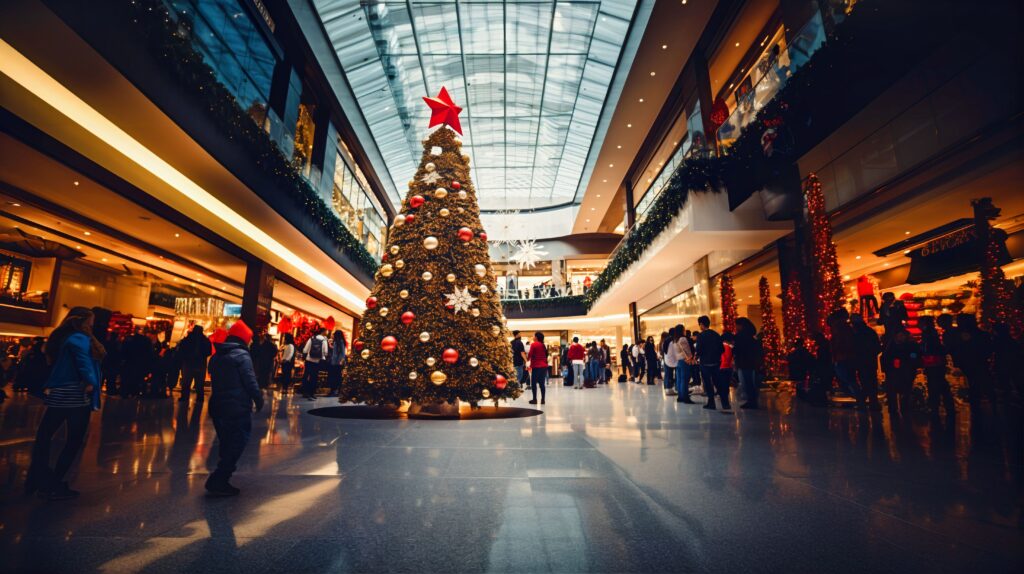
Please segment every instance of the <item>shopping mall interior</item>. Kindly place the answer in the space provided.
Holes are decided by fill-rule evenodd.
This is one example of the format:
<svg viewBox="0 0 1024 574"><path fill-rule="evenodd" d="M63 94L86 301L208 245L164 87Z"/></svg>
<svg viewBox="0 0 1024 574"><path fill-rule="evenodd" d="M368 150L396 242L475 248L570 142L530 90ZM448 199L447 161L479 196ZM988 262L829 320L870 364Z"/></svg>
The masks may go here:
<svg viewBox="0 0 1024 574"><path fill-rule="evenodd" d="M1024 565L1024 9L1017 1L722 0L4 0L0 16L0 572L1022 572Z"/></svg>

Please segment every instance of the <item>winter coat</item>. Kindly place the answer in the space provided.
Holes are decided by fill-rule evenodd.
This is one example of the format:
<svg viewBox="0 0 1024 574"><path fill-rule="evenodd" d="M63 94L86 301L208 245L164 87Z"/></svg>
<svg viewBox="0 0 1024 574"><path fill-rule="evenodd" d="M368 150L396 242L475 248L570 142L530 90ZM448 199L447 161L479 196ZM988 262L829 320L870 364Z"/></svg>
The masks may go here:
<svg viewBox="0 0 1024 574"><path fill-rule="evenodd" d="M191 332L180 341L177 348L179 356L183 366L192 367L202 367L212 352L211 345L209 338L198 332Z"/></svg>
<svg viewBox="0 0 1024 574"><path fill-rule="evenodd" d="M724 351L724 346L720 336L714 329L708 329L698 333L696 344L696 354L700 365L709 366L718 366L721 361L721 356Z"/></svg>
<svg viewBox="0 0 1024 574"><path fill-rule="evenodd" d="M208 364L212 388L209 405L211 416L225 418L249 415L255 405L258 411L262 407L264 399L258 385L251 356L243 340L230 336L225 342L216 345L217 352Z"/></svg>
<svg viewBox="0 0 1024 574"><path fill-rule="evenodd" d="M100 384L101 378L100 361L94 358L91 351L91 341L89 336L83 333L77 332L70 335L64 342L61 347L46 384L47 389L65 388L79 386L83 392L86 386L93 385L93 390L90 397L93 410L100 410Z"/></svg>
<svg viewBox="0 0 1024 574"><path fill-rule="evenodd" d="M882 350L880 340L877 333L865 324L854 328L853 333L854 361L859 365L875 365L877 369L878 356Z"/></svg>
<svg viewBox="0 0 1024 574"><path fill-rule="evenodd" d="M762 349L761 342L754 338L752 334L742 330L736 334L733 350L733 360L736 369L746 370L759 368L762 358Z"/></svg>

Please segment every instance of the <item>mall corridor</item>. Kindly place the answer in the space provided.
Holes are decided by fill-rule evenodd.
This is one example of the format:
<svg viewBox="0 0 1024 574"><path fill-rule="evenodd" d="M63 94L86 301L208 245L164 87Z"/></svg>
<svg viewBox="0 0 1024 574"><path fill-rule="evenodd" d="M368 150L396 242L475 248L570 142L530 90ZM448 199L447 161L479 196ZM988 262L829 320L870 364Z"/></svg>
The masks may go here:
<svg viewBox="0 0 1024 574"><path fill-rule="evenodd" d="M333 399L307 401L270 399L254 420L253 439L234 481L244 494L228 500L202 496L216 436L207 413L171 400L110 399L90 432L75 483L83 495L73 502L51 503L24 496L20 476L28 463L34 429L43 407L22 394L0 406L3 440L0 444L0 554L3 571L57 571L74 564L76 572L456 572L820 572L827 562L829 572L1019 572L1024 559L1021 530L1021 433L1019 413L986 412L972 420L964 411L954 425L917 418L892 428L887 415L850 409L814 409L784 393L767 393L768 410L728 413L707 411L663 397L659 387L615 383L581 391L551 385L543 415L501 420L342 420L314 416L309 409L337 406ZM528 407L525 395L510 406Z"/></svg>

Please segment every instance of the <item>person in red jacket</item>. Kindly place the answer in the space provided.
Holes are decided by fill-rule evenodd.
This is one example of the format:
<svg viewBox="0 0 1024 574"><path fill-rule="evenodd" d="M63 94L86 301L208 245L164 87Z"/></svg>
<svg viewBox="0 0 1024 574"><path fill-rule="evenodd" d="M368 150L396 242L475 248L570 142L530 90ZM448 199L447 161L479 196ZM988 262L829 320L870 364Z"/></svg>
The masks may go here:
<svg viewBox="0 0 1024 574"><path fill-rule="evenodd" d="M543 342L545 336L540 332L535 332L535 339L531 344L527 356L528 367L531 375L532 400L528 404L537 404L537 392L538 386L540 387L541 399L540 404L545 404L545 400L546 382L548 370L547 355L547 350Z"/></svg>
<svg viewBox="0 0 1024 574"><path fill-rule="evenodd" d="M584 388L584 374L586 352L583 346L579 344L579 338L574 336L572 342L567 351L567 359L571 366L573 374L573 383L574 389L580 389Z"/></svg>

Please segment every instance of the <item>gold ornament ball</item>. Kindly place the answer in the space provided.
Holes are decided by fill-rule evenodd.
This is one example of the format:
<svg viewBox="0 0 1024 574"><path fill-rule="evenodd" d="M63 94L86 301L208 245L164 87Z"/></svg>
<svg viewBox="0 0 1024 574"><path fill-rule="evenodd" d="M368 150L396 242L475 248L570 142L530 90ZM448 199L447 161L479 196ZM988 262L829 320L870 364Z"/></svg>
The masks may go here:
<svg viewBox="0 0 1024 574"><path fill-rule="evenodd" d="M391 277L394 271L392 264L386 264L380 267L380 274L384 277Z"/></svg>
<svg viewBox="0 0 1024 574"><path fill-rule="evenodd" d="M421 275L421 276L424 281L428 281L432 280L433 276L431 272L427 271Z"/></svg>
<svg viewBox="0 0 1024 574"><path fill-rule="evenodd" d="M436 363L436 359L432 357L428 357L425 361L426 365L429 366L434 366Z"/></svg>
<svg viewBox="0 0 1024 574"><path fill-rule="evenodd" d="M435 385L439 386L445 383L448 377L442 372L436 370L431 373L430 378L431 382Z"/></svg>
<svg viewBox="0 0 1024 574"><path fill-rule="evenodd" d="M408 187L412 188L415 187L416 183L415 180L410 180L408 183Z"/></svg>
<svg viewBox="0 0 1024 574"><path fill-rule="evenodd" d="M482 397L486 399L487 398L489 398L491 394L489 390L487 389L483 389L481 393Z"/></svg>
<svg viewBox="0 0 1024 574"><path fill-rule="evenodd" d="M367 349L365 349L361 351L360 355L362 359L368 359L370 355L370 351Z"/></svg>
<svg viewBox="0 0 1024 574"><path fill-rule="evenodd" d="M372 330L373 328L373 324L370 322L365 322L363 326L365 330Z"/></svg>
<svg viewBox="0 0 1024 574"><path fill-rule="evenodd" d="M469 363L471 367L478 367L479 363L478 359L476 357L472 357L469 359Z"/></svg>
<svg viewBox="0 0 1024 574"><path fill-rule="evenodd" d="M500 327L496 325L491 326L491 331L492 335L497 336L500 334Z"/></svg>
<svg viewBox="0 0 1024 574"><path fill-rule="evenodd" d="M419 340L424 343L429 341L431 336L429 332L423 331L425 332L421 332L419 336Z"/></svg>
<svg viewBox="0 0 1024 574"><path fill-rule="evenodd" d="M406 221L406 216L403 214L397 214L393 220L393 224L395 227L399 227L403 225Z"/></svg>
<svg viewBox="0 0 1024 574"><path fill-rule="evenodd" d="M446 189L442 188L437 188L434 193L434 197L438 199L443 199L448 195L448 191Z"/></svg>
<svg viewBox="0 0 1024 574"><path fill-rule="evenodd" d="M463 200L467 198L467 194L465 190L460 190L458 193L458 199Z"/></svg>
<svg viewBox="0 0 1024 574"><path fill-rule="evenodd" d="M402 289L399 294L400 298L404 299L408 298L409 294L408 290Z"/></svg>
<svg viewBox="0 0 1024 574"><path fill-rule="evenodd" d="M418 373L415 371L411 371L408 376L409 379L412 380L416 380L418 376Z"/></svg>
<svg viewBox="0 0 1024 574"><path fill-rule="evenodd" d="M392 255L396 255L400 252L400 248L398 245L394 245L390 247L390 252Z"/></svg>
<svg viewBox="0 0 1024 574"><path fill-rule="evenodd" d="M404 264L404 260L396 260L394 264L395 269L400 269L404 268L405 262Z"/></svg>
<svg viewBox="0 0 1024 574"><path fill-rule="evenodd" d="M447 217L450 215L450 211L446 208L442 208L439 212L439 214L443 217Z"/></svg>
<svg viewBox="0 0 1024 574"><path fill-rule="evenodd" d="M479 309L478 308L474 308L470 310L472 317L479 317L480 313Z"/></svg>
<svg viewBox="0 0 1024 574"><path fill-rule="evenodd" d="M382 307L379 311L379 313L381 317L385 317L388 315L389 309L386 307Z"/></svg>
<svg viewBox="0 0 1024 574"><path fill-rule="evenodd" d="M456 276L453 274L449 273L446 277L446 280L449 282L453 282L456 280Z"/></svg>
<svg viewBox="0 0 1024 574"><path fill-rule="evenodd" d="M435 164L433 162L429 162L424 166L427 172L433 172L436 168Z"/></svg>
<svg viewBox="0 0 1024 574"><path fill-rule="evenodd" d="M438 247L439 243L438 239L433 236L428 236L423 239L423 245L427 250L432 250Z"/></svg>
<svg viewBox="0 0 1024 574"><path fill-rule="evenodd" d="M475 264L474 269L475 273L480 277L481 277L485 276L486 272L486 267L482 264Z"/></svg>
<svg viewBox="0 0 1024 574"><path fill-rule="evenodd" d="M480 292L482 293L486 293L488 292L488 288L486 284L481 284L479 287Z"/></svg>
<svg viewBox="0 0 1024 574"><path fill-rule="evenodd" d="M457 208L458 213L462 214L463 213L465 212L464 208L460 207Z"/></svg>
<svg viewBox="0 0 1024 574"><path fill-rule="evenodd" d="M369 385L373 385L375 382L375 380L373 379L367 379L367 382Z"/></svg>
<svg viewBox="0 0 1024 574"><path fill-rule="evenodd" d="M464 160L467 164L470 163L471 159L469 155L467 154L463 154L462 156L463 162Z"/></svg>

